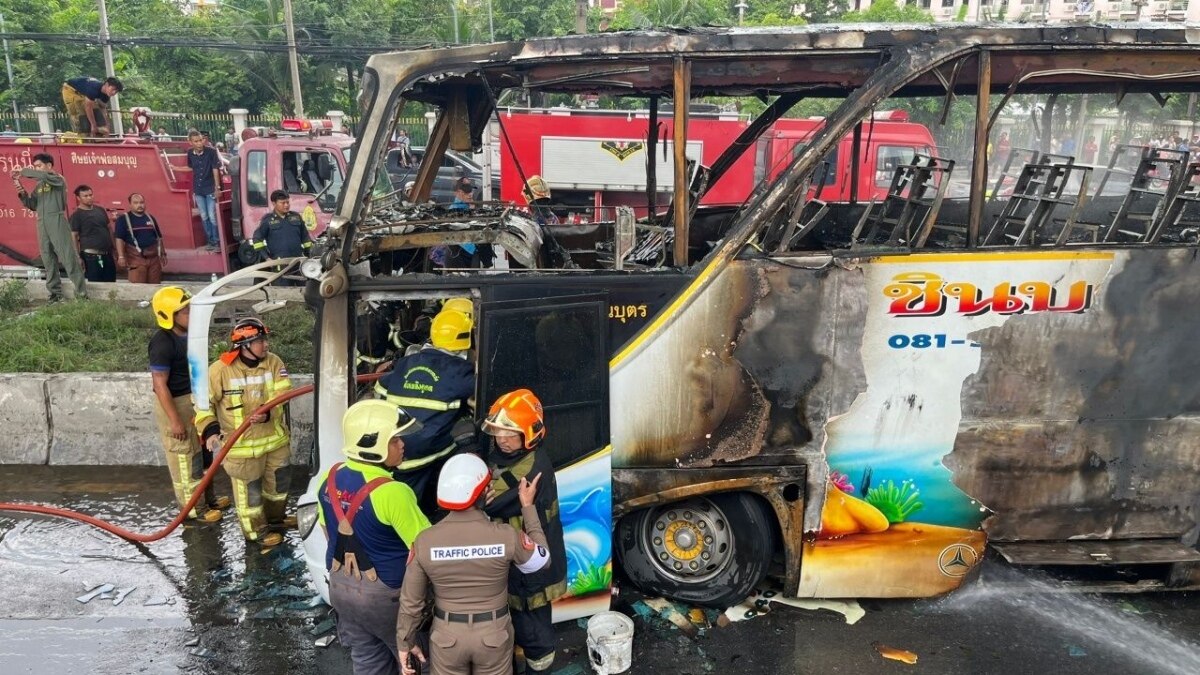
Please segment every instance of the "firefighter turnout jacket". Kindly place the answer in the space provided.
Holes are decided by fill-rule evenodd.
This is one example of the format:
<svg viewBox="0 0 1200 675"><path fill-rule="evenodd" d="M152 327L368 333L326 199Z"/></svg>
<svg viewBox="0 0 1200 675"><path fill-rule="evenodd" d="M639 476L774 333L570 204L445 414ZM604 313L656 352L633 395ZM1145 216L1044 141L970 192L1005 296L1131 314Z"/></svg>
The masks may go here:
<svg viewBox="0 0 1200 675"><path fill-rule="evenodd" d="M236 354L230 361L222 358L210 365L209 376L210 409L197 412L195 426L203 439L207 428L216 421L222 434L232 433L260 406L292 388L289 374L282 360L273 353L269 352L256 366L250 366ZM258 458L289 444L290 438L284 407L278 406L270 411L266 422L251 425L232 447L228 458Z"/></svg>
<svg viewBox="0 0 1200 675"><path fill-rule="evenodd" d="M470 361L427 344L419 352L396 360L392 370L377 382L375 390L380 397L404 409L424 425L419 431L405 436L405 459L398 469L404 471L417 469L430 464L454 450L452 428L456 420L467 411L466 401L474 394L475 380L474 368Z"/></svg>
<svg viewBox="0 0 1200 675"><path fill-rule="evenodd" d="M522 478L532 479L540 473L540 480L532 509L537 515L539 528L543 531L550 555L550 564L538 571L527 574L512 571L508 580L509 607L517 611L537 610L564 595L567 589L566 579L567 563L554 469L548 455L543 451L522 452L514 456L508 456L493 446L486 459L492 470L493 480L490 487L494 495L493 501L484 508L488 517L508 522L515 531L522 531L525 526L526 510L520 506L517 487Z"/></svg>
<svg viewBox="0 0 1200 675"><path fill-rule="evenodd" d="M399 589L403 580L410 548L418 534L431 525L419 508L416 496L408 485L392 479L390 471L382 466L348 460L331 468L317 490L320 507L318 518L327 534L326 570L332 569L335 553L340 549L357 554L360 569L373 568L379 580L390 588ZM338 501L337 507L351 523L353 543L340 541L337 516L330 495L330 480ZM357 500L358 508L351 510Z"/></svg>

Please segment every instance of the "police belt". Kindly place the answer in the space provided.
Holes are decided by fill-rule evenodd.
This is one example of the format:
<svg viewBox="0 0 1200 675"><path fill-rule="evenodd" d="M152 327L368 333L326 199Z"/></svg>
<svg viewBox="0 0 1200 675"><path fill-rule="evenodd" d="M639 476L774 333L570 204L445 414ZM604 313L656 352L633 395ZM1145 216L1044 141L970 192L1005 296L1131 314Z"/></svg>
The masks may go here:
<svg viewBox="0 0 1200 675"><path fill-rule="evenodd" d="M435 618L445 620L449 622L466 623L476 623L488 621L501 618L509 614L509 608L505 606L493 611L473 614L455 613L449 613L445 612L439 608L435 608L433 612Z"/></svg>

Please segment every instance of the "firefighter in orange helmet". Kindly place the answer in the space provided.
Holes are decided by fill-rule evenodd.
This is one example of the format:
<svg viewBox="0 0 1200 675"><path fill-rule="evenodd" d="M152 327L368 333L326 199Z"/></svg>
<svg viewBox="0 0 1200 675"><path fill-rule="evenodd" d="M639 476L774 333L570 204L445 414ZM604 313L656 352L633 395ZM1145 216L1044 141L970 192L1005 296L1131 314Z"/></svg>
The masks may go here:
<svg viewBox="0 0 1200 675"><path fill-rule="evenodd" d="M550 564L538 571L527 574L514 570L510 572L508 583L509 602L515 634L515 642L524 652L526 669L531 672L549 671L555 656L556 636L552 625L551 602L565 593L567 564L554 470L549 454L537 450L546 436L542 403L529 389L520 389L502 395L492 405L481 428L494 439L485 457L493 476L485 509L489 517L509 522L517 531L522 531L525 525L516 487L524 480L540 475L533 504L546 537L550 555Z"/></svg>
<svg viewBox="0 0 1200 675"><path fill-rule="evenodd" d="M268 524L284 525L288 482L287 469L291 451L290 433L283 405L261 414L254 411L270 400L291 389L290 375L282 360L268 349L269 329L257 318L246 318L237 322L231 333L232 348L211 365L209 372L210 409L198 413L195 423L206 447L215 451L237 428L249 419L250 427L232 446L223 466L233 485L235 507L244 536L249 541L257 541L265 547L281 544L282 534L268 531Z"/></svg>

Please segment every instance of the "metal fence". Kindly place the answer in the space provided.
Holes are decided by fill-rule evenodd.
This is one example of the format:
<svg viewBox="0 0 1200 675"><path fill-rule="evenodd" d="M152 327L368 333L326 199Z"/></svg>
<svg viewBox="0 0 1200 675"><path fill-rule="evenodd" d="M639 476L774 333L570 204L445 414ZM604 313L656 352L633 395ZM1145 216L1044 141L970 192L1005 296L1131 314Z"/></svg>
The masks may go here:
<svg viewBox="0 0 1200 675"><path fill-rule="evenodd" d="M223 140L226 130L233 127L233 116L227 113L197 114L172 113L168 115L152 116L151 128L156 132L163 128L172 137L185 137L191 129L206 130L215 141ZM21 112L17 117L10 111L0 111L0 130L11 128L24 134L38 133L37 115L32 112ZM409 117L400 119L400 124L407 132L414 145L424 145L429 137L427 123L424 117ZM248 115L247 126L257 127L280 128L282 118L276 115ZM70 131L70 124L65 113L56 109L51 115L51 122L56 131ZM356 129L358 117L346 116L343 123L352 130ZM122 115L126 132L133 127L128 115Z"/></svg>

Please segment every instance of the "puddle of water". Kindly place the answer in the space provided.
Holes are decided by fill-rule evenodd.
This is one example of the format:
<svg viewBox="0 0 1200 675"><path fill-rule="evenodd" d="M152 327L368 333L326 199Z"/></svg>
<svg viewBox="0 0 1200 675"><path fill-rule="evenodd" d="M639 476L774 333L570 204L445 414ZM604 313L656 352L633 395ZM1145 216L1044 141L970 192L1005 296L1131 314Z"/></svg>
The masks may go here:
<svg viewBox="0 0 1200 675"><path fill-rule="evenodd" d="M999 581L979 580L958 591L939 603L940 609L958 612L973 612L984 608L990 611L1000 608L1009 613L1018 612L1044 624L1050 629L1076 640L1089 648L1103 649L1120 652L1139 666L1138 673L1168 675L1194 675L1200 672L1200 646L1119 606L1127 596L1099 596L1061 592L1055 584L1033 576L1012 570L1004 570L999 576Z"/></svg>

